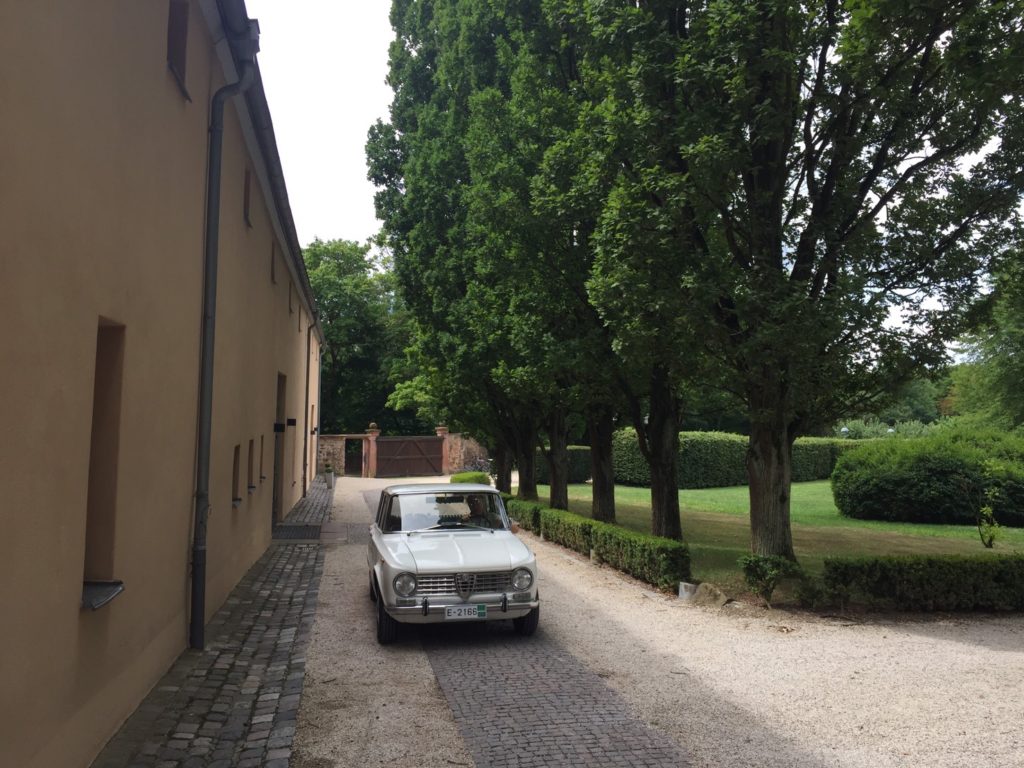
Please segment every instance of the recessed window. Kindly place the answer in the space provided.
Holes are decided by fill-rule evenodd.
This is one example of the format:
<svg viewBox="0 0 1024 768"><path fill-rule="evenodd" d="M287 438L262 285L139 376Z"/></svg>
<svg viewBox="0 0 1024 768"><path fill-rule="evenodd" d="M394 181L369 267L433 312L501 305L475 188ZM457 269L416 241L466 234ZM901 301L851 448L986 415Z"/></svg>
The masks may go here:
<svg viewBox="0 0 1024 768"><path fill-rule="evenodd" d="M191 101L186 85L186 70L189 6L188 0L169 0L169 9L167 43L167 58L168 66L186 99Z"/></svg>
<svg viewBox="0 0 1024 768"><path fill-rule="evenodd" d="M232 506L237 507L242 500L240 493L240 445L235 445L233 453L232 493Z"/></svg>
<svg viewBox="0 0 1024 768"><path fill-rule="evenodd" d="M111 582L114 577L118 466L125 331L124 326L101 317L97 330L88 479L83 582Z"/></svg>
<svg viewBox="0 0 1024 768"><path fill-rule="evenodd" d="M247 226L250 228L252 227L250 212L251 196L251 173L248 167L245 171L244 180L243 209L244 220Z"/></svg>
<svg viewBox="0 0 1024 768"><path fill-rule="evenodd" d="M256 489L254 473L254 457L255 447L254 440L249 440L248 447L247 478L247 489L250 494L254 492Z"/></svg>

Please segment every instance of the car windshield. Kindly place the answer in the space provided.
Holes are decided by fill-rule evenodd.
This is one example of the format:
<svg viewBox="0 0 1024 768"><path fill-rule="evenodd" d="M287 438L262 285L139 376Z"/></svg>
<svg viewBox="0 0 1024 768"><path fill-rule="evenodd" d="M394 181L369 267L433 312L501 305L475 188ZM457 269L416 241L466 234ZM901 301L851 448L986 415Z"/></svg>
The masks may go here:
<svg viewBox="0 0 1024 768"><path fill-rule="evenodd" d="M488 530L502 530L506 528L500 506L500 497L492 493L461 493L439 494L399 494L392 499L385 527L386 532L403 532L437 529L481 528Z"/></svg>

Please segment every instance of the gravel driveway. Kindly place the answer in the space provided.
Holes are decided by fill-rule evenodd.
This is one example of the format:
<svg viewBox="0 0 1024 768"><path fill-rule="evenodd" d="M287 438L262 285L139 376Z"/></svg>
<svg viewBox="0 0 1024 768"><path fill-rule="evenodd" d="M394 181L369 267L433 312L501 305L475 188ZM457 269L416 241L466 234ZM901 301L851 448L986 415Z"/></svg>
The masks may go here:
<svg viewBox="0 0 1024 768"><path fill-rule="evenodd" d="M844 620L732 604L720 609L693 607L527 534L522 534L540 560L543 607L534 653L563 654L591 680L603 681L619 704L658 742L666 738L677 746L680 766L950 766L1024 766L1024 619L1019 616ZM372 516L365 500L388 481L344 478L335 495L336 542L328 544L318 612L307 660L307 677L293 763L298 768L369 765L420 767L474 765L475 748L466 745L462 712L453 713L431 666L431 656L445 637L414 629L398 645L381 649L374 640L372 605L366 597L365 530ZM508 643L511 636L498 625L469 637L452 638L450 645L463 645L469 654Z"/></svg>

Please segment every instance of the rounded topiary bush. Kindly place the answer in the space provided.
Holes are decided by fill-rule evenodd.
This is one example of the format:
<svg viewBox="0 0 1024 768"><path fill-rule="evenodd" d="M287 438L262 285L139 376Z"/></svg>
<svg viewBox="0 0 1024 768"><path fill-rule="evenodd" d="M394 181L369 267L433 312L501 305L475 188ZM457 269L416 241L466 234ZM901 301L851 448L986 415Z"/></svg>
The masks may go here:
<svg viewBox="0 0 1024 768"><path fill-rule="evenodd" d="M909 440L898 439L867 442L839 456L832 477L833 496L840 513L851 518L922 523L974 525L981 504L990 503L996 519L1001 525L1024 527L1024 442L1010 435L984 434L977 438L956 432Z"/></svg>

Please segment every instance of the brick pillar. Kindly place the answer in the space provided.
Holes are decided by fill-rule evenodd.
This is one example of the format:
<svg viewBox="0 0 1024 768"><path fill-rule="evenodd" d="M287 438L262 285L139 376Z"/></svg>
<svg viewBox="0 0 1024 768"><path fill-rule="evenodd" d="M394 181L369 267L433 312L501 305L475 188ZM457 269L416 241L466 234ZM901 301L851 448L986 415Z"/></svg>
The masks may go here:
<svg viewBox="0 0 1024 768"><path fill-rule="evenodd" d="M374 478L377 476L377 446L376 442L377 438L380 434L380 430L375 422L371 422L367 431L366 441L364 445L364 455L367 459L364 463L365 477Z"/></svg>
<svg viewBox="0 0 1024 768"><path fill-rule="evenodd" d="M442 475L449 475L451 472L451 466L449 450L450 444L449 430L445 425L440 425L435 428L437 436L443 438L442 445Z"/></svg>

